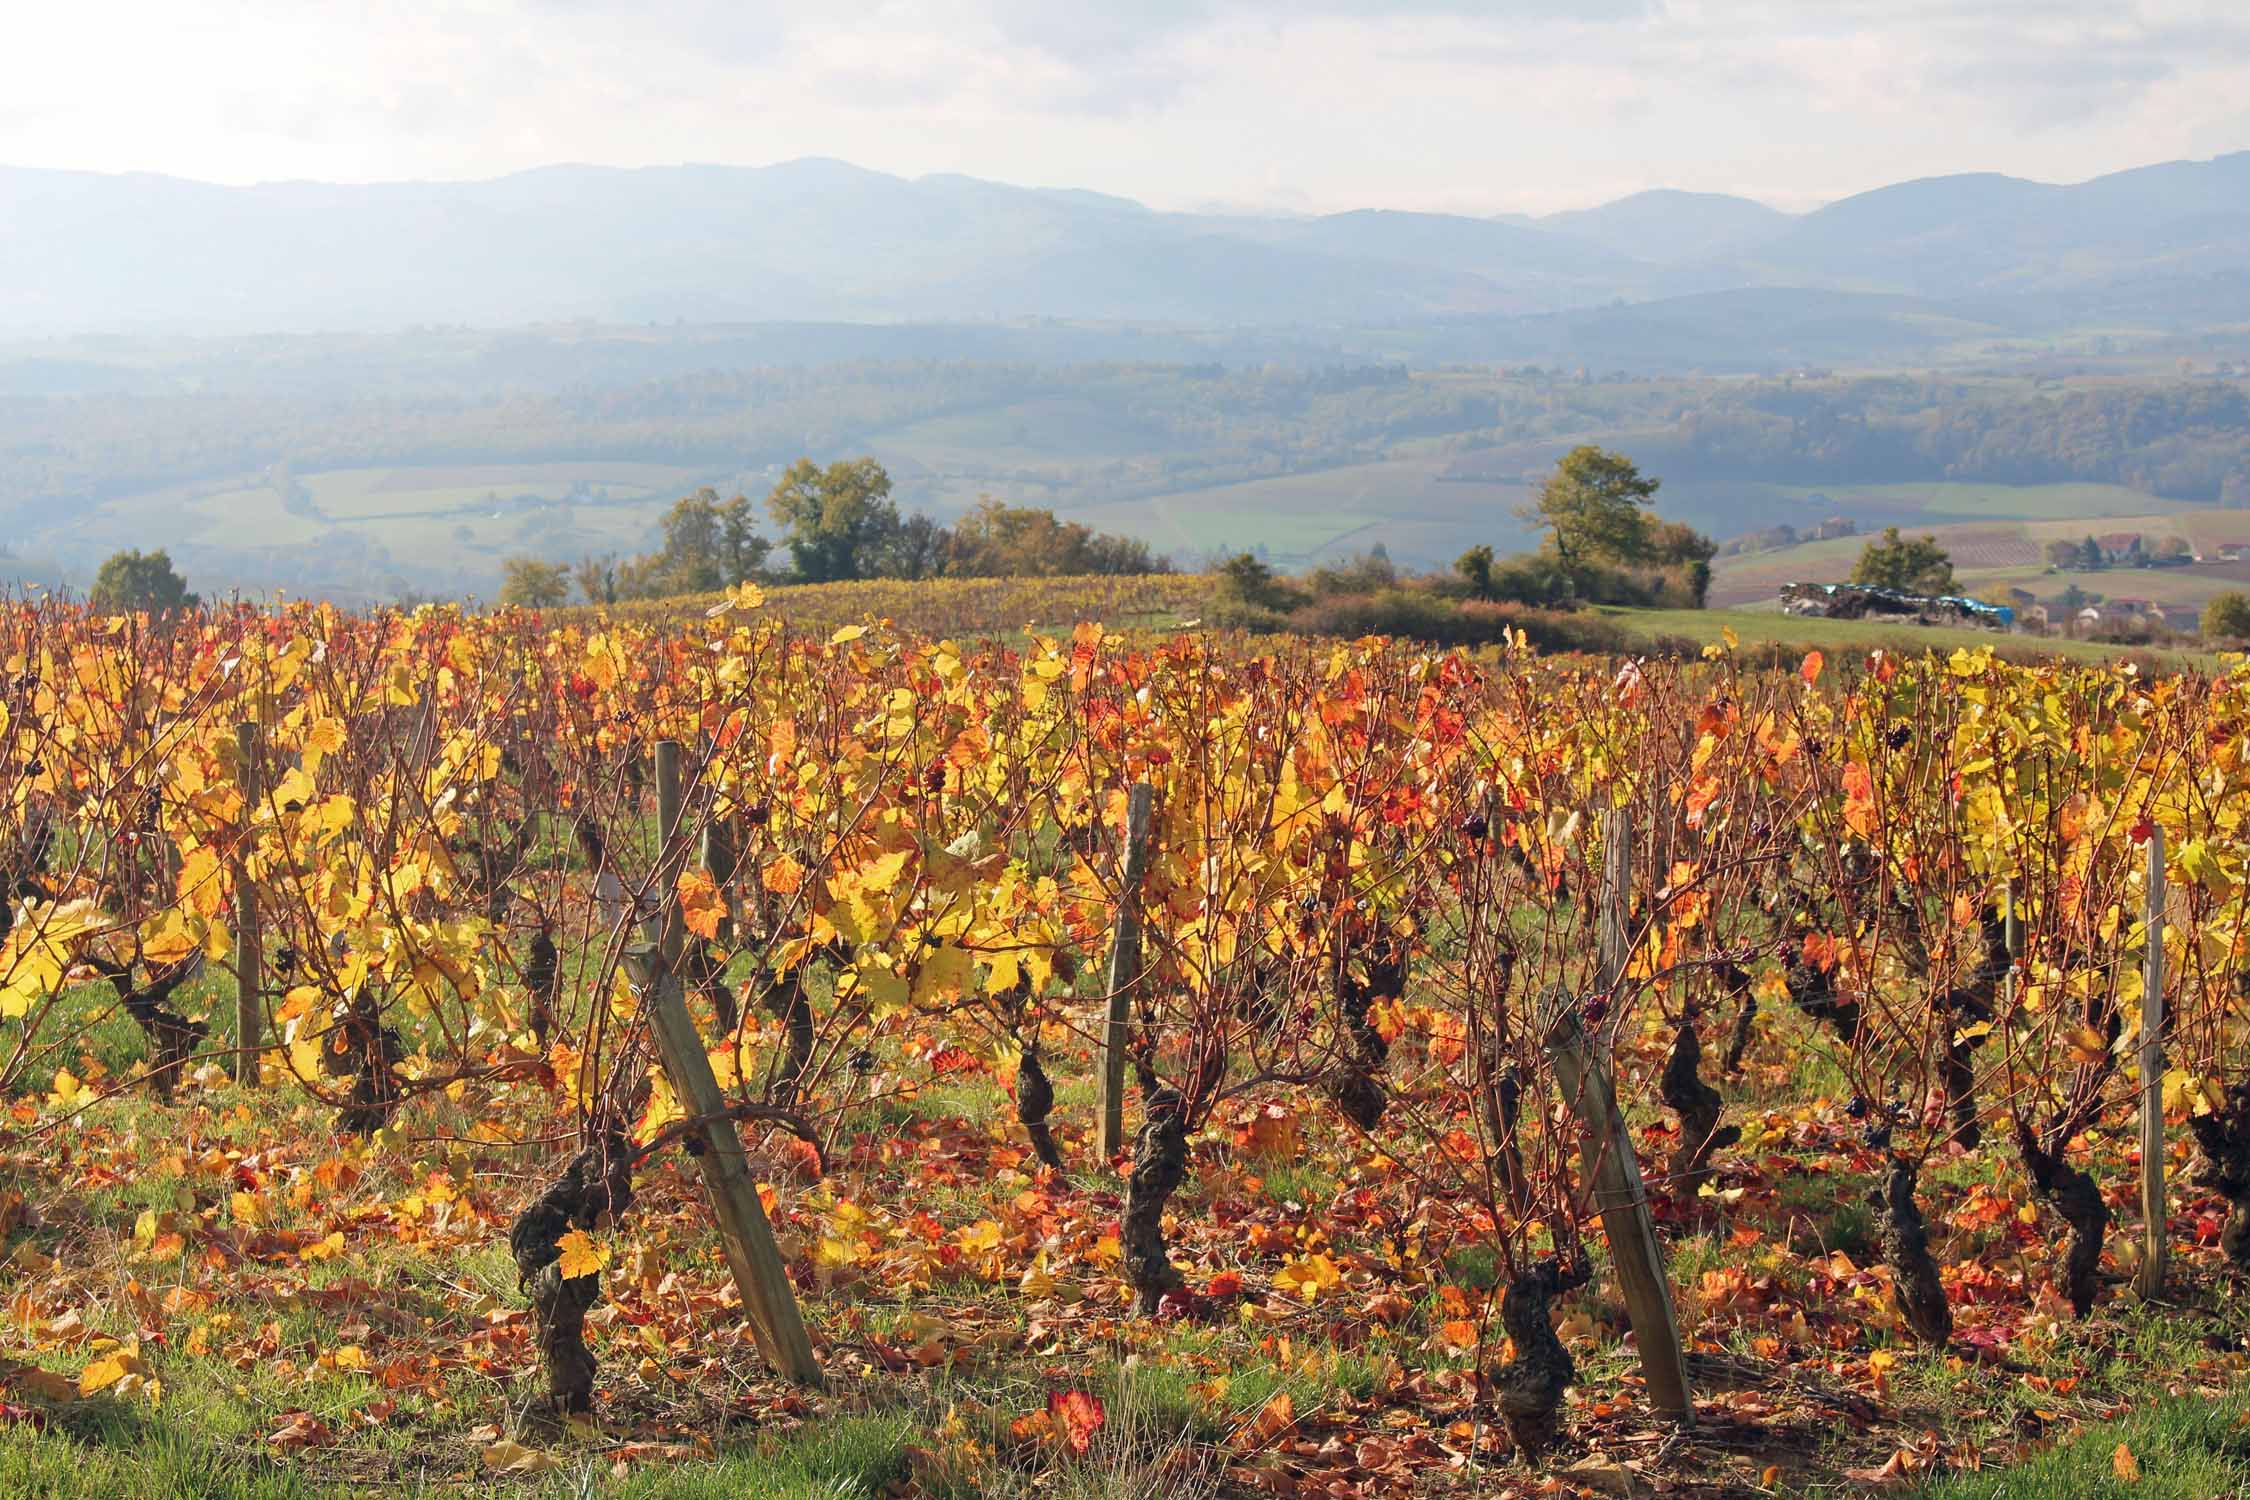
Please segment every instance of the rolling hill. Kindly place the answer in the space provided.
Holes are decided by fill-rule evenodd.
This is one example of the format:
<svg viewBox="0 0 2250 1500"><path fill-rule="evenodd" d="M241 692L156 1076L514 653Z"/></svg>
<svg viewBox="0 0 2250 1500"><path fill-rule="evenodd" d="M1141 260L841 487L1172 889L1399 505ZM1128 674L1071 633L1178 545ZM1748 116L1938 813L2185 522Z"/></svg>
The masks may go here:
<svg viewBox="0 0 2250 1500"><path fill-rule="evenodd" d="M1658 191L1534 221L1370 210L1304 218L1157 212L1130 200L1081 191L1013 187L950 174L910 180L820 158L768 166L548 167L485 182L216 186L169 178L0 168L0 335L380 329L419 324L499 326L551 320L944 322L1023 318L1410 330L1495 319L1646 303L1659 341L1675 298L1752 289L1783 290L1848 322L1866 310L1851 297L1900 296L1933 304L1937 317L2050 327L2079 297L2112 304L2157 281L2168 304L2202 308L2202 282L2217 280L2231 309L2250 270L2250 151L2209 161L2165 163L2062 186L1978 173L1897 184L1794 217L1742 198ZM1475 325L1464 358L1485 346L1509 358L1512 330Z"/></svg>

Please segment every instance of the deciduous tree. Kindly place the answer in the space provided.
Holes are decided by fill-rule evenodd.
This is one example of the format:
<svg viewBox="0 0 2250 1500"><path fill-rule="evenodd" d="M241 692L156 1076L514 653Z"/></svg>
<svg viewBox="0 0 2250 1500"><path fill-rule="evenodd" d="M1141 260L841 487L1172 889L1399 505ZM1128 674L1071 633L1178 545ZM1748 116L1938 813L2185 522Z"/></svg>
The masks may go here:
<svg viewBox="0 0 2250 1500"><path fill-rule="evenodd" d="M569 565L526 556L505 559L500 602L532 608L555 607L567 603L571 582Z"/></svg>
<svg viewBox="0 0 2250 1500"><path fill-rule="evenodd" d="M862 578L876 572L879 555L900 527L898 512L890 498L892 482L884 467L870 456L818 467L809 459L800 459L787 470L767 497L767 508L777 525L783 527L797 574L805 582L822 582Z"/></svg>
<svg viewBox="0 0 2250 1500"><path fill-rule="evenodd" d="M158 549L145 553L135 550L117 552L104 561L98 572L89 597L96 609L159 613L194 608L199 601L187 591L185 583L174 568L166 550Z"/></svg>
<svg viewBox="0 0 2250 1500"><path fill-rule="evenodd" d="M1606 563L1633 566L1649 560L1650 528L1648 509L1660 481L1643 475L1625 455L1584 444L1563 457L1525 517L1547 528L1549 548L1569 567Z"/></svg>
<svg viewBox="0 0 2250 1500"><path fill-rule="evenodd" d="M1890 588L1911 593L1944 594L1954 590L1955 581L1949 556L1930 534L1912 538L1903 537L1896 526L1888 527L1880 539L1867 543L1850 577L1853 583Z"/></svg>

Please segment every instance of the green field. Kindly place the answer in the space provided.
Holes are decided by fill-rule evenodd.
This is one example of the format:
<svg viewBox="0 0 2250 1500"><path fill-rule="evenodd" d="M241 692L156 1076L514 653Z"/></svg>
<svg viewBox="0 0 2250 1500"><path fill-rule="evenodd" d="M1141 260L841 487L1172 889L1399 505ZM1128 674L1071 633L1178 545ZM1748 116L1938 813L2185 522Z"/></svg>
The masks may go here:
<svg viewBox="0 0 2250 1500"><path fill-rule="evenodd" d="M282 475L263 473L114 497L29 534L24 552L90 560L123 548L165 545L194 582L205 587L287 588L357 602L393 597L402 590L491 596L498 588L502 558L522 553L561 558L646 551L665 507L703 481L693 470L668 465L600 462L369 468Z"/></svg>
<svg viewBox="0 0 2250 1500"><path fill-rule="evenodd" d="M1263 549L1277 567L1302 567L1330 561L1382 544L1395 558L1443 561L1483 541L1506 551L1532 546L1534 539L1515 513L1531 496L1526 486L1440 478L1447 465L1440 459L1416 457L1282 476L1071 510L1072 517L1100 528L1137 534L1185 561L1198 561L1212 553Z"/></svg>
<svg viewBox="0 0 2250 1500"><path fill-rule="evenodd" d="M1892 485L1850 485L1823 490L1842 513L1909 512L1951 520L1995 519L2068 521L2135 513L2161 508L2164 503L2147 493L2124 486L2088 483L2064 483L2028 486L1975 483L1916 483Z"/></svg>
<svg viewBox="0 0 2250 1500"><path fill-rule="evenodd" d="M1991 646L2013 650L2044 651L2079 661L2108 662L2144 653L2182 664L2216 662L2210 653L2177 651L2146 652L2095 642L2025 636L1970 628L1933 627L1787 616L1776 610L1713 609L1697 610L1605 609L1601 612L1644 639L1672 636L1707 644L1721 641L1730 628L1742 647L1782 646L1805 649L1867 651L1882 649L1911 653Z"/></svg>
<svg viewBox="0 0 2250 1500"><path fill-rule="evenodd" d="M1932 534L1951 556L1963 592L1990 599L2015 586L2048 600L2073 584L2090 594L2200 608L2216 592L2250 587L2250 565L2217 561L2217 548L2227 542L2250 543L2250 512L2206 507L2140 508L2095 516L2036 517L1970 522L1950 521L1901 528L1913 535ZM1866 534L1716 559L1710 597L1715 606L1730 607L1768 603L1790 582L1834 582L1846 579L1869 538ZM2150 547L2169 535L2184 538L2206 561L2177 567L2049 571L2045 551L2049 543L2117 532L2139 532ZM2141 494L2095 486L2054 486L2055 490L2099 492L2146 507L2162 505ZM2031 490L2012 502L2032 506L2044 492Z"/></svg>

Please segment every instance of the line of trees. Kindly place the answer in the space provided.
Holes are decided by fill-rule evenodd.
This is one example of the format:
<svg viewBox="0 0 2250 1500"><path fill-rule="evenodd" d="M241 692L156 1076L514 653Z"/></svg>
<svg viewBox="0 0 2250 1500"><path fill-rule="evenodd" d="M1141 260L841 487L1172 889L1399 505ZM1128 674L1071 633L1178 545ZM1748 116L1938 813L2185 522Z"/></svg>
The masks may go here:
<svg viewBox="0 0 2250 1500"><path fill-rule="evenodd" d="M1700 608L1705 604L1715 544L1690 526L1655 515L1651 505L1661 482L1621 454L1586 444L1566 454L1523 515L1547 531L1539 551L1502 558L1487 544L1469 549L1449 574L1403 577L1379 546L1354 559L1315 570L1301 579L1284 579L1251 553L1222 562L1216 616L1221 623L1322 635L1383 634L1463 645L1497 638L1506 630L1524 630L1544 649L1610 649L1623 646L1623 635L1591 613L1571 613L1587 605Z"/></svg>
<svg viewBox="0 0 2250 1500"><path fill-rule="evenodd" d="M901 515L892 497L892 479L878 461L866 457L820 465L802 458L787 469L765 499L764 508L780 534L778 542L759 533L753 503L741 495L724 501L708 486L672 505L661 522L657 549L623 561L613 555L583 557L576 565L520 556L506 561L501 602L544 608L568 602L573 584L586 602L600 604L710 592L744 580L813 583L879 578L1059 576L1169 572L1172 565L1141 541L1063 520L1047 509L1009 506L988 498L950 528L921 513ZM785 569L769 566L778 548L789 555Z"/></svg>

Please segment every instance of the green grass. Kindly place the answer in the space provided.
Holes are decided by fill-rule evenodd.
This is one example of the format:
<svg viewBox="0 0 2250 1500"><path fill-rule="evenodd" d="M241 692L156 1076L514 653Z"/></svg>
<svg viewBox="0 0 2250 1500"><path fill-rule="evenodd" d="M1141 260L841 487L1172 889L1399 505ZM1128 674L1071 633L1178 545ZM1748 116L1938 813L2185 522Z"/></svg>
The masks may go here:
<svg viewBox="0 0 2250 1500"><path fill-rule="evenodd" d="M2216 1400L2190 1399L2169 1401L2125 1419L2092 1427L2025 1464L1942 1479L1919 1491L1924 1500L2174 1500L2218 1500L2250 1492L2250 1397L2234 1396ZM2129 1450L2141 1476L2134 1483L2118 1476L2120 1443Z"/></svg>
<svg viewBox="0 0 2250 1500"><path fill-rule="evenodd" d="M1185 560L1264 546L1277 566L1288 568L1333 560L1382 543L1397 557L1449 558L1481 541L1507 551L1530 547L1535 539L1513 513L1528 495L1520 485L1440 480L1445 460L1401 458L1184 490L1069 510L1070 517L1101 528L1146 536L1154 546Z"/></svg>
<svg viewBox="0 0 2250 1500"><path fill-rule="evenodd" d="M1731 628L1742 646L1777 646L1864 651L1880 648L1916 654L1984 646L2027 651L2043 651L2081 662L2108 663L2138 650L2092 642L2015 635L1972 628L1933 627L1790 616L1774 611L1733 609L1665 610L1606 608L1601 611L1641 637L1676 636L1707 644L1723 640L1722 631ZM2208 665L2214 660L2205 652L2150 651L2161 660Z"/></svg>
<svg viewBox="0 0 2250 1500"><path fill-rule="evenodd" d="M172 1500L356 1500L369 1495L430 1496L478 1494L494 1487L467 1466L475 1462L465 1449L434 1463L399 1454L393 1472L380 1477L323 1475L317 1453L303 1465L270 1459L255 1440L231 1442L107 1405L44 1434L27 1425L0 1426L0 1494L55 1500L109 1500L124 1494ZM568 1444L551 1450L557 1466L511 1490L539 1497L614 1497L618 1500L733 1500L746 1495L768 1500L871 1500L909 1472L908 1448L918 1432L917 1418L903 1411L841 1418L808 1426L786 1440L760 1439L746 1431L741 1445L721 1450L715 1461L644 1464L617 1478L598 1449L575 1454Z"/></svg>
<svg viewBox="0 0 2250 1500"><path fill-rule="evenodd" d="M2147 493L2127 486L2096 483L2063 483L2028 485L1941 482L1885 485L1851 485L1821 489L1847 515L1856 507L1920 511L1936 519L2074 520L2114 516L2161 509L2165 502Z"/></svg>

